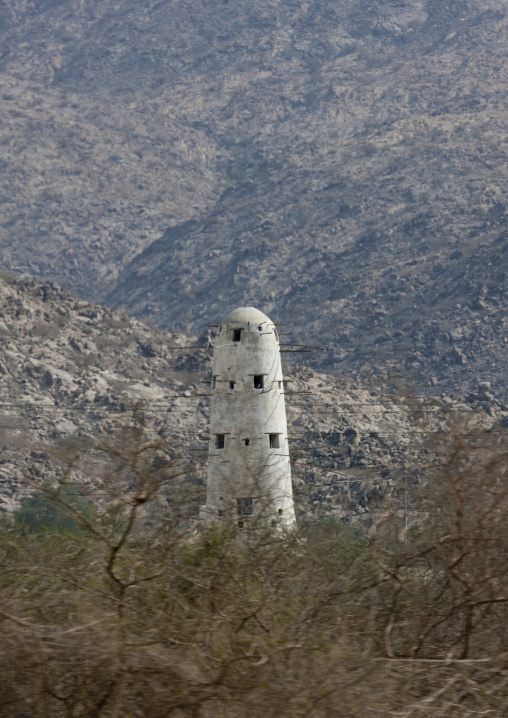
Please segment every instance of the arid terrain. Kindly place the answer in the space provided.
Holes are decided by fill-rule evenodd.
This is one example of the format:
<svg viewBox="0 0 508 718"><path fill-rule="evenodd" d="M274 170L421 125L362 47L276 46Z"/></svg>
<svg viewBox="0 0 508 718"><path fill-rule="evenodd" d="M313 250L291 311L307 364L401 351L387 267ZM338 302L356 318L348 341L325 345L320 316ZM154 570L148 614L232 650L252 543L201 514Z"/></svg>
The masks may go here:
<svg viewBox="0 0 508 718"><path fill-rule="evenodd" d="M0 0L0 713L3 718L143 716L147 718L471 718L508 715L507 431L508 427L508 0ZM285 532L242 517L208 526L198 518L206 493L212 350L217 323L240 306L256 306L276 322L280 335L297 531Z"/></svg>
<svg viewBox="0 0 508 718"><path fill-rule="evenodd" d="M63 480L68 457L84 455L97 444L119 448L130 427L143 425L147 439L162 441L158 459L169 466L180 465L191 471L195 486L205 488L211 365L210 335L170 334L127 317L124 312L93 305L54 285L33 280L18 281L7 276L0 280L0 389L2 394L0 432L0 510L11 512L36 486ZM508 406L497 399L486 386L460 400L445 396L432 400L404 395L400 387L353 382L324 375L292 363L294 358L284 354L288 418L294 486L300 522L317 515L334 515L347 521L355 517L370 522L372 510L382 506L385 498L401 508L401 482L409 477L409 485L418 480L420 468L427 463L431 438L461 421L465 431L480 427L503 434L508 423ZM73 478L93 485L95 472Z"/></svg>
<svg viewBox="0 0 508 718"><path fill-rule="evenodd" d="M506 3L501 0L392 2L269 0L262 2L155 1L4 0L0 7L0 262L6 269L57 281L89 300L106 302L165 329L198 333L236 306L252 305L293 326L300 340L323 345L327 351L302 356L315 370L356 378L363 368L382 376L390 365L430 393L468 393L479 381L490 381L497 393L506 395L506 345L508 248L506 94L508 41Z"/></svg>

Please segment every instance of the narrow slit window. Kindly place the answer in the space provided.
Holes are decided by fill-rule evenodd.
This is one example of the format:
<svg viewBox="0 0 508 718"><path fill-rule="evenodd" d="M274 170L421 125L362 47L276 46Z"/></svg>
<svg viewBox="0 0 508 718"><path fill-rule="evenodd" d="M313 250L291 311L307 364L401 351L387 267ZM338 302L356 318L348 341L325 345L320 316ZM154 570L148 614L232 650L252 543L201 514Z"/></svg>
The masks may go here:
<svg viewBox="0 0 508 718"><path fill-rule="evenodd" d="M224 511L220 509L218 511L218 515L219 517L223 517L224 513Z"/></svg>
<svg viewBox="0 0 508 718"><path fill-rule="evenodd" d="M264 387L264 376L262 375L254 375L254 388L257 389L263 389Z"/></svg>
<svg viewBox="0 0 508 718"><path fill-rule="evenodd" d="M244 524L244 522L240 520L238 522L238 528L243 528Z"/></svg>
<svg viewBox="0 0 508 718"><path fill-rule="evenodd" d="M241 340L242 329L233 329L233 342L240 342Z"/></svg>
<svg viewBox="0 0 508 718"><path fill-rule="evenodd" d="M236 381L235 383L235 381L231 381L230 380L229 385L230 390L234 390L235 388Z"/></svg>
<svg viewBox="0 0 508 718"><path fill-rule="evenodd" d="M216 376L213 376L212 379L212 390L214 390L216 389L216 385L217 381Z"/></svg>
<svg viewBox="0 0 508 718"><path fill-rule="evenodd" d="M225 434L216 434L215 441L215 448L218 449L224 449L225 445Z"/></svg>
<svg viewBox="0 0 508 718"><path fill-rule="evenodd" d="M248 516L253 514L253 498L238 498L237 501L237 513L242 516Z"/></svg>
<svg viewBox="0 0 508 718"><path fill-rule="evenodd" d="M249 446L250 444L250 440L249 438L245 438L244 441L245 446Z"/></svg>
<svg viewBox="0 0 508 718"><path fill-rule="evenodd" d="M282 515L283 512L282 509L279 509L278 512L279 515Z"/></svg>
<svg viewBox="0 0 508 718"><path fill-rule="evenodd" d="M280 448L280 434L269 434L269 442L270 448Z"/></svg>

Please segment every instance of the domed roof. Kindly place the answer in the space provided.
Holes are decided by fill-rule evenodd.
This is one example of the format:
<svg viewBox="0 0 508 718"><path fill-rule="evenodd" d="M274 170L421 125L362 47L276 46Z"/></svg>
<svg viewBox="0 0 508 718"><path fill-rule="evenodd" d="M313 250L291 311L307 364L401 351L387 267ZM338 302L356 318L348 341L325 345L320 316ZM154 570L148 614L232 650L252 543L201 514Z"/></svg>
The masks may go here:
<svg viewBox="0 0 508 718"><path fill-rule="evenodd" d="M236 323L241 324L245 324L249 323L254 324L259 324L267 322L272 324L271 320L261 311L253 307L242 307L236 309L227 316L223 321L224 324L232 325Z"/></svg>

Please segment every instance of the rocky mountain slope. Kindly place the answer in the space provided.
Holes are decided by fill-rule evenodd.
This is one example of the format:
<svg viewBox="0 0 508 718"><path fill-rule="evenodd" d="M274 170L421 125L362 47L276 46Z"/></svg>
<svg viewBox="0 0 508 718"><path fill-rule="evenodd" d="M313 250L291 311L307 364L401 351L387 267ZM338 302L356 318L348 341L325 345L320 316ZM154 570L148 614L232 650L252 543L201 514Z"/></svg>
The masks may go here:
<svg viewBox="0 0 508 718"><path fill-rule="evenodd" d="M177 462L192 471L189 480L203 492L206 473L206 442L209 412L210 348L188 349L209 344L209 337L166 333L129 318L122 312L91 304L52 284L4 277L0 282L0 450L0 510L12 511L35 485L63 478L62 451L85 452L90 442L120 443L131 426L142 421L148 438L163 440L158 458L170 466ZM490 429L508 424L508 406L497 400L484 384L479 393L461 401L445 396L429 401L339 379L291 364L294 358L285 354L288 418L293 464L293 480L300 520L317 513L334 514L347 520L358 515L368 521L372 508L388 496L398 497L403 474L417 481L419 461L427 460L429 432L441 431L458 415L466 418L469 426L478 425ZM93 481L93 473L83 479Z"/></svg>
<svg viewBox="0 0 508 718"><path fill-rule="evenodd" d="M327 349L311 358L314 368L356 376L365 365L380 374L389 363L432 391L475 389L478 378L490 380L498 393L505 393L508 253L506 192L507 188L506 97L508 40L506 6L502 0L334 1L273 0L214 3L206 0L91 1L5 0L0 11L0 199L2 210L0 261L11 270L52 277L90 299L99 297L166 328L197 332L238 305L254 304Z"/></svg>

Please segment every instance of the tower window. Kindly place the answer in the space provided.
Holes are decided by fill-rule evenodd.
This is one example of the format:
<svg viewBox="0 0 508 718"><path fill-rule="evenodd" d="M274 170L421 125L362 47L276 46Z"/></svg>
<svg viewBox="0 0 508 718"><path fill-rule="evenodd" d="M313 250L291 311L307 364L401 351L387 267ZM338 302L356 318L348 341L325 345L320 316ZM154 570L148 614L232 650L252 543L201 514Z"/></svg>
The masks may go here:
<svg viewBox="0 0 508 718"><path fill-rule="evenodd" d="M280 448L280 434L269 434L269 442L270 448Z"/></svg>
<svg viewBox="0 0 508 718"><path fill-rule="evenodd" d="M218 449L224 449L225 445L225 434L216 434L215 441L215 448Z"/></svg>
<svg viewBox="0 0 508 718"><path fill-rule="evenodd" d="M240 342L241 340L242 329L233 329L233 342Z"/></svg>
<svg viewBox="0 0 508 718"><path fill-rule="evenodd" d="M237 501L237 511L239 515L245 516L253 514L253 498L238 498Z"/></svg>
<svg viewBox="0 0 508 718"><path fill-rule="evenodd" d="M257 389L263 389L264 387L264 376L262 375L254 375L254 388Z"/></svg>
<svg viewBox="0 0 508 718"><path fill-rule="evenodd" d="M229 388L232 390L234 390L236 381L230 381L229 384Z"/></svg>
<svg viewBox="0 0 508 718"><path fill-rule="evenodd" d="M216 376L213 376L212 379L212 390L215 390L216 388Z"/></svg>
<svg viewBox="0 0 508 718"><path fill-rule="evenodd" d="M250 440L249 438L245 438L244 441L245 446L249 446L250 444Z"/></svg>
<svg viewBox="0 0 508 718"><path fill-rule="evenodd" d="M279 509L278 512L279 515L282 515L283 512L282 509Z"/></svg>

